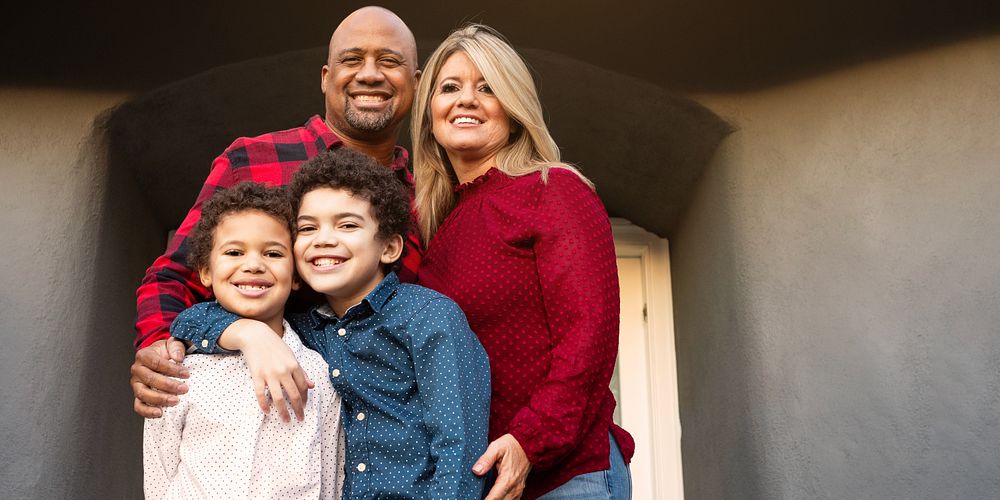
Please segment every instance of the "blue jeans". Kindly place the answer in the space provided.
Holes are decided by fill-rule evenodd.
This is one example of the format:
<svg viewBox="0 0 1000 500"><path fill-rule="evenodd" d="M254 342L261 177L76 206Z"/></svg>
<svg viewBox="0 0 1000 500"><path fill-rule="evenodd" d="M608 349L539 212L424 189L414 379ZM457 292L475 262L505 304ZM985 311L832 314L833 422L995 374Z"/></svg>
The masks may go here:
<svg viewBox="0 0 1000 500"><path fill-rule="evenodd" d="M607 470L581 474L574 477L567 482L539 498L538 500L631 500L631 478L629 468L624 462L622 454L614 438L609 435L610 443L610 468Z"/></svg>

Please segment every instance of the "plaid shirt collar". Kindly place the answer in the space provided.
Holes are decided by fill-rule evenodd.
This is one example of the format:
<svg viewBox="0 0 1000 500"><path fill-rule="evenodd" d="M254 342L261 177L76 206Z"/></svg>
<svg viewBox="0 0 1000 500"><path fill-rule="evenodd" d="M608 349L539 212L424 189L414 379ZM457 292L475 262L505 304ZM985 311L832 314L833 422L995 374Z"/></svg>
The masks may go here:
<svg viewBox="0 0 1000 500"><path fill-rule="evenodd" d="M332 131L327 125L324 119L320 115L315 115L306 122L305 128L320 138L326 146L327 151L344 146L343 140ZM408 168L409 160L409 155L407 150L397 144L394 148L394 159L388 167L397 172L406 182L410 186L414 186L414 180L412 175Z"/></svg>

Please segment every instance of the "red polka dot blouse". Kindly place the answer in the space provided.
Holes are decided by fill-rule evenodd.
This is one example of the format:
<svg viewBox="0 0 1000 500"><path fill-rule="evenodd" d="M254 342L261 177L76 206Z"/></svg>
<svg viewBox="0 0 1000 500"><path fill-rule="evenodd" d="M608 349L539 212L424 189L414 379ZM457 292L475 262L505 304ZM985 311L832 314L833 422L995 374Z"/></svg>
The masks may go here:
<svg viewBox="0 0 1000 500"><path fill-rule="evenodd" d="M493 386L489 435L491 441L509 432L520 442L532 464L524 498L534 498L580 474L609 468L609 432L617 439L627 463L635 448L631 435L611 422L615 401L609 387L618 349L619 292L614 245L607 213L597 195L572 171L556 168L549 171L547 184L538 173L513 178L493 168L474 181L456 187L457 204L428 244L417 282L447 295L460 305L489 355Z"/></svg>

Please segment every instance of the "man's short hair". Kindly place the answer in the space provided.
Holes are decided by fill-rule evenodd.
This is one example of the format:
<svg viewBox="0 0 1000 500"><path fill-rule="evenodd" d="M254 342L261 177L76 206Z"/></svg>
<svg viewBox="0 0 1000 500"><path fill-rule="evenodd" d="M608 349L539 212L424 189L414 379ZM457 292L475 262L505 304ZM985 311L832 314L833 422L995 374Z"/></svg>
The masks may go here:
<svg viewBox="0 0 1000 500"><path fill-rule="evenodd" d="M289 186L289 192L293 208L297 214L305 194L316 189L327 187L346 190L354 196L364 199L370 204L372 215L378 224L377 239L384 241L397 234L405 239L411 227L410 197L404 184L393 170L381 165L367 155L347 148L341 147L318 155L302 165L298 172L294 175Z"/></svg>
<svg viewBox="0 0 1000 500"><path fill-rule="evenodd" d="M200 219L188 238L189 251L187 256L188 262L196 271L208 267L216 228L226 216L247 211L259 212L271 216L288 229L290 238L294 237L295 223L293 210L285 189L280 187L271 187L248 181L217 192L203 205Z"/></svg>

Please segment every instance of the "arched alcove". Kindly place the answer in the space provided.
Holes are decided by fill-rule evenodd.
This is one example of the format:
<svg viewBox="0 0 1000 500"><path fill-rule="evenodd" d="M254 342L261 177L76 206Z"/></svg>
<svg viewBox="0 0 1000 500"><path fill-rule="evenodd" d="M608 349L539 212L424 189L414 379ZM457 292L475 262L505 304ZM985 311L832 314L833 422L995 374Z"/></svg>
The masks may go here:
<svg viewBox="0 0 1000 500"><path fill-rule="evenodd" d="M319 87L320 69L327 54L324 46L219 67L132 98L109 111L96 127L107 164L107 183L118 187L109 191L109 205L116 208L101 225L102 259L98 264L101 271L131 278L138 284L141 266L149 264L157 254L148 245L125 253L130 237L140 225L143 235L159 234L161 238L178 225L194 201L214 158L238 136L250 136L301 125L309 116L323 113L323 98ZM534 71L552 133L563 150L564 159L578 165L595 184L611 215L622 217L664 238L671 234L695 182L731 128L705 107L650 83L548 51L529 49L521 51ZM134 426L117 433L117 443L135 455L140 437ZM111 491L137 488L137 462L120 483L106 486ZM124 318L134 312L134 302L119 297L113 301L116 317ZM114 374L103 367L93 367L91 377L113 382ZM89 329L90 337L103 339L98 317ZM401 145L410 146L407 127L400 138ZM133 416L118 408L116 418L127 419ZM93 309L103 315L108 309L95 302ZM120 295L134 285L117 286ZM119 319L117 329L126 329L125 319ZM430 49L437 44L425 41L419 45ZM80 401L80 407L92 406L88 399ZM86 359L94 359L100 355L91 351ZM138 251L150 252L145 261ZM104 446L110 453L115 444Z"/></svg>
<svg viewBox="0 0 1000 500"><path fill-rule="evenodd" d="M623 217L663 237L670 232L687 198L686 194L730 127L706 108L657 86L548 51L528 49L522 52L535 72L552 131L567 160L579 165L595 183L611 214ZM164 229L174 229L193 202L210 166L211 160L237 137L299 126L312 114L323 114L323 101L319 86L320 70L327 54L324 46L224 66L160 88L130 100L114 110L108 122L110 161L132 172ZM410 145L406 131L400 136L400 144ZM435 47L434 42L421 42L423 48Z"/></svg>

